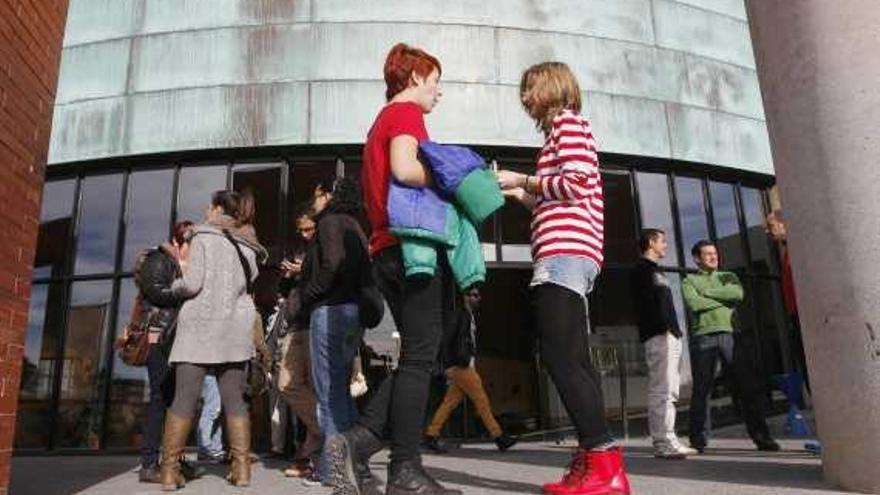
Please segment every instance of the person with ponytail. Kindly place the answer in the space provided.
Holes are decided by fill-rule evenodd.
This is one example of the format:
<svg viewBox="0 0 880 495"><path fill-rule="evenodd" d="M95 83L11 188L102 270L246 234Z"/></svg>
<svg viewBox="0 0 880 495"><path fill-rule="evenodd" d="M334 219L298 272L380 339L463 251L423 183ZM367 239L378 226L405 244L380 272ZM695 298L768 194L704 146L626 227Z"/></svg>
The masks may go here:
<svg viewBox="0 0 880 495"><path fill-rule="evenodd" d="M309 336L310 375L317 404L317 419L321 436L325 439L348 429L357 417L357 412L349 387L354 362L363 334L360 324L358 303L363 271L369 268L367 237L357 219L362 207L358 185L352 178L339 178L326 194L327 203L323 204L316 194L314 204L316 227L313 240L308 244L302 267L302 280L289 294L285 307L289 321L308 320ZM303 480L306 485L329 484L328 462L325 449L315 471Z"/></svg>
<svg viewBox="0 0 880 495"><path fill-rule="evenodd" d="M230 447L230 472L227 481L236 486L248 486L250 482L250 426L249 411L244 396L247 383L247 363L254 356L253 327L258 314L250 292L260 264L266 261L267 253L258 241L253 223L255 216L254 198L249 192L219 191L213 194L205 211L206 221L194 228L192 241L181 251L180 262L183 275L172 284L172 292L185 300L180 310L176 335L169 359L175 374L175 397L166 417L160 478L163 490L172 492L185 486L178 461L186 444L203 381L207 373L213 372L217 377Z"/></svg>

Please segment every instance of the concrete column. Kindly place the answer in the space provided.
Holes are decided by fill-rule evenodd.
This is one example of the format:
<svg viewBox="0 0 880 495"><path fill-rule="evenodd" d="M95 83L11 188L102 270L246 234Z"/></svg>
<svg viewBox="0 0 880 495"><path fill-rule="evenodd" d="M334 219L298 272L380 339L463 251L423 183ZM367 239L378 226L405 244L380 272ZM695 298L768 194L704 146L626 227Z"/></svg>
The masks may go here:
<svg viewBox="0 0 880 495"><path fill-rule="evenodd" d="M820 436L824 443L823 468L826 480L845 489L880 494L880 284L880 57L880 4L875 0L747 0L757 65L789 239L809 369Z"/></svg>

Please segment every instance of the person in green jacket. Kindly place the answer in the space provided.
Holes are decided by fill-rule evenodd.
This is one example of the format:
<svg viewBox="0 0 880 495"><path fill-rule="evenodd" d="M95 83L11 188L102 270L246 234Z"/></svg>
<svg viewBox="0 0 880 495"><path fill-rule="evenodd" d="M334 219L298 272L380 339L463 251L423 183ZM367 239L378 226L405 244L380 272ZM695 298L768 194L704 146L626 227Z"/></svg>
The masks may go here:
<svg viewBox="0 0 880 495"><path fill-rule="evenodd" d="M706 449L711 425L709 396L712 388L718 359L722 360L726 376L733 375L732 390L738 393L742 416L745 420L748 432L759 451L779 451L781 446L771 438L764 414L764 404L763 391L759 380L749 375L752 371L744 359L737 359L735 348L740 335L734 330L733 318L736 308L744 300L744 290L736 274L719 270L719 258L716 246L711 241L701 240L694 245L691 252L699 269L698 273L687 276L681 285L684 299L691 320L690 351L693 380L689 434L691 446L701 453Z"/></svg>

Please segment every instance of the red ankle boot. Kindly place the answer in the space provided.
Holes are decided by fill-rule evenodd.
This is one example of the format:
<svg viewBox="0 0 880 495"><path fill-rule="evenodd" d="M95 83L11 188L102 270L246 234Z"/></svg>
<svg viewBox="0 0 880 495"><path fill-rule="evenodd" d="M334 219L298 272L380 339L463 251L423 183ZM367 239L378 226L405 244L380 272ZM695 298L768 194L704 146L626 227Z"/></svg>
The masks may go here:
<svg viewBox="0 0 880 495"><path fill-rule="evenodd" d="M614 448L606 451L593 451L579 450L574 457L568 471L560 482L543 485L544 493L550 495L630 495L630 488L623 464L622 448Z"/></svg>

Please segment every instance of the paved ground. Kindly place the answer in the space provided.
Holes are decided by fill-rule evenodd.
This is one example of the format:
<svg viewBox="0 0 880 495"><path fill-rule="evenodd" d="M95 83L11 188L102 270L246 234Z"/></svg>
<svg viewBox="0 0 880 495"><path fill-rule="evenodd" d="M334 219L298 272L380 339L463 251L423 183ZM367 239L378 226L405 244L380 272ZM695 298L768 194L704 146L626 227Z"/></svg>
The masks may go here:
<svg viewBox="0 0 880 495"><path fill-rule="evenodd" d="M803 440L782 440L784 452L768 454L756 452L749 441L742 440L742 428L732 427L718 432L707 454L684 461L662 461L653 458L646 439L636 439L627 443L626 460L635 494L670 495L778 494L799 495L845 493L830 489L822 483L820 458L803 451ZM425 456L425 463L434 475L447 484L462 489L467 494L538 494L542 482L557 478L568 460L571 444L556 445L552 442L524 442L503 455L487 444L468 444L443 456ZM157 485L139 485L136 480L137 459L132 456L20 457L13 459L12 495L64 495L78 493L109 495L157 493ZM321 495L329 493L328 489L302 487L298 481L283 478L280 470L284 463L273 461L262 461L255 465L254 484L247 490L234 489L224 484L222 468L214 469L204 478L191 483L181 494L206 494L247 493L264 495L283 494ZM383 475L387 464L384 456L377 456L372 468Z"/></svg>

